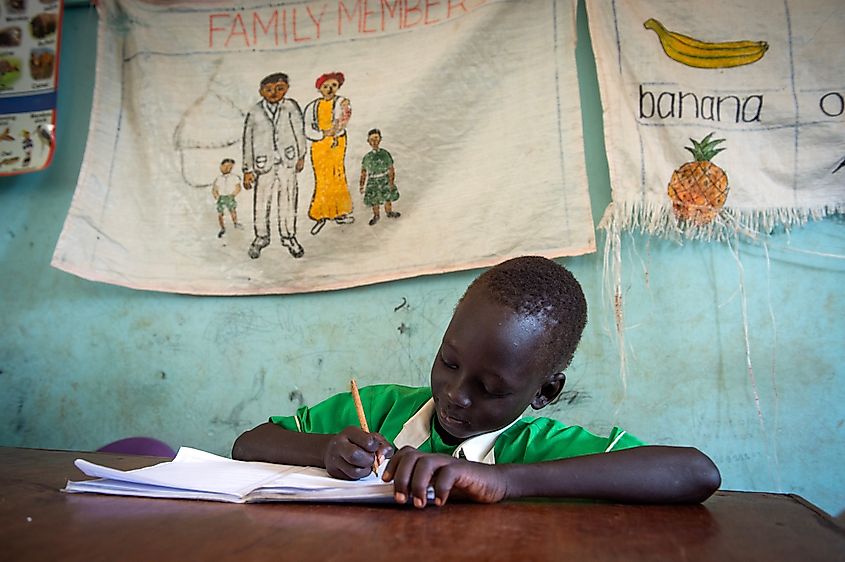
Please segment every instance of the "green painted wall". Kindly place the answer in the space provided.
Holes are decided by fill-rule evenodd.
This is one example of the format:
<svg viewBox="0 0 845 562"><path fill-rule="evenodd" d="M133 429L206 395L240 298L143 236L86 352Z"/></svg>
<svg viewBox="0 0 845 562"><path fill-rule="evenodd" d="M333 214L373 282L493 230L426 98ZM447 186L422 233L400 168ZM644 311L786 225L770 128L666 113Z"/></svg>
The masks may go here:
<svg viewBox="0 0 845 562"><path fill-rule="evenodd" d="M95 60L96 13L88 6L66 9L61 60L57 155L51 169L35 174L0 179L0 280L4 329L0 341L0 445L89 450L121 437L142 434L226 454L239 431L345 388L352 375L361 383L390 382L425 385L431 361L454 304L477 271L420 278L335 292L280 297L212 298L142 292L85 281L50 268L50 259L72 196L86 138ZM603 291L602 253L564 260L586 288L591 321L569 373L568 392L547 414L603 432L616 423L649 442L694 445L711 455L723 470L723 488L796 492L834 514L845 508L845 483L838 475L845 460L845 344L845 231L841 217L769 238L767 245L742 243L734 246L690 242L683 245L639 236L623 236L623 282L626 321L627 377L623 385L612 317ZM578 51L588 172L595 219L610 200L598 91L584 12L580 6Z"/></svg>

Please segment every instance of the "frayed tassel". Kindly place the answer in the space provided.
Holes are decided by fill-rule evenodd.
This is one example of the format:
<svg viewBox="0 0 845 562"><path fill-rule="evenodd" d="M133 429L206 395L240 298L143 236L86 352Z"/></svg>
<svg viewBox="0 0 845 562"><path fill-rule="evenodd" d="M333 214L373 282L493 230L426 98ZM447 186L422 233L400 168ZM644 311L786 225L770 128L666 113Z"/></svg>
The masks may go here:
<svg viewBox="0 0 845 562"><path fill-rule="evenodd" d="M695 225L677 220L671 207L664 204L638 201L634 203L624 202L613 202L607 207L598 227L606 233L603 251L603 303L612 308L612 312L604 317L613 317L612 336L616 341L619 356L620 374L623 390L627 393L627 372L624 306L622 291L622 281L621 235L623 231L660 237L681 243L685 240L697 240L735 243L742 239L758 241L780 229L787 231L804 225L811 220L820 220L830 216L845 214L845 204L837 204L805 209L781 208L749 211L725 208L707 225ZM831 254L817 254L838 258L843 257Z"/></svg>
<svg viewBox="0 0 845 562"><path fill-rule="evenodd" d="M785 231L802 226L811 220L820 220L829 216L845 214L845 203L828 205L812 208L777 208L754 210L746 210L723 208L711 223L700 225L680 221L676 218L671 207L663 203L635 201L637 202L614 202L609 205L598 227L605 230L612 228L657 236L679 242L684 240L727 241L738 235L755 240L759 235L769 235L781 229Z"/></svg>
<svg viewBox="0 0 845 562"><path fill-rule="evenodd" d="M627 396L627 368L624 332L624 310L622 293L621 276L622 265L621 260L621 235L620 222L614 218L614 203L611 203L605 212L599 226L607 232L603 252L603 303L611 303L614 323L613 336L616 340L619 357L620 378L623 386L623 394Z"/></svg>

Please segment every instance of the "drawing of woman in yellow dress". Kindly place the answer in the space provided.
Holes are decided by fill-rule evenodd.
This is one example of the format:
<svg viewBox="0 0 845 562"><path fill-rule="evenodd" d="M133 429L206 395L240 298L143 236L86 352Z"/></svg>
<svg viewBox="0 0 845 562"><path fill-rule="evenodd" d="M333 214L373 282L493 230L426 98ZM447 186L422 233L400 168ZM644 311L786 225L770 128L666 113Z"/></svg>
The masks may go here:
<svg viewBox="0 0 845 562"><path fill-rule="evenodd" d="M345 166L345 157L347 137L345 128L351 115L349 100L336 94L346 79L341 72L324 73L317 79L315 85L322 95L307 105L304 112L305 130L306 137L311 140L311 158L315 181L314 191L309 210L309 217L316 222L311 230L312 235L317 235L330 219L338 224L349 224L355 221L352 215L352 201L347 182Z"/></svg>

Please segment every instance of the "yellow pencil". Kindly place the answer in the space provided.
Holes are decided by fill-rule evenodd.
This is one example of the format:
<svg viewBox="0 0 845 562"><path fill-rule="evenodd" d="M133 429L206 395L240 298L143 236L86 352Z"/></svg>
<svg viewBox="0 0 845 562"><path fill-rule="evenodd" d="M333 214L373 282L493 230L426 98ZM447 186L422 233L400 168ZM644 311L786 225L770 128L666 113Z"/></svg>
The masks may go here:
<svg viewBox="0 0 845 562"><path fill-rule="evenodd" d="M353 378L350 382L351 392L355 406L360 425L365 432L369 433L370 431L368 427L356 381ZM378 475L379 461L378 455L376 454L373 465L373 473Z"/></svg>

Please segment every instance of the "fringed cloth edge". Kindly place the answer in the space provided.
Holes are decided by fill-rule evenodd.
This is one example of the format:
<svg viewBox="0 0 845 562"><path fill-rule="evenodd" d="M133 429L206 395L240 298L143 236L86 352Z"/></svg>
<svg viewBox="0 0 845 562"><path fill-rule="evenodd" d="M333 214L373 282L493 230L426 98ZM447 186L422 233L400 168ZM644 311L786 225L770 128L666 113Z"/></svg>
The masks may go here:
<svg viewBox="0 0 845 562"><path fill-rule="evenodd" d="M614 328L610 335L615 337L619 355L620 377L623 387L623 401L627 391L627 371L624 311L622 289L622 264L621 237L623 232L646 234L663 238L682 244L684 240L696 240L726 242L734 253L738 239L756 241L781 229L785 231L802 226L811 220L820 220L830 216L845 214L845 202L810 208L778 208L755 210L722 209L712 222L704 226L678 221L670 205L639 202L611 202L597 227L606 233L603 248L603 281L602 302L612 307Z"/></svg>

